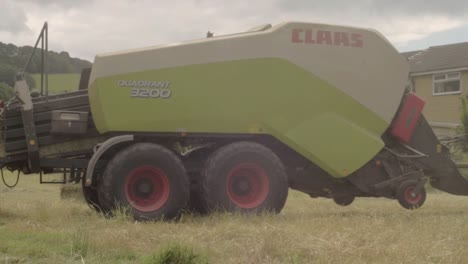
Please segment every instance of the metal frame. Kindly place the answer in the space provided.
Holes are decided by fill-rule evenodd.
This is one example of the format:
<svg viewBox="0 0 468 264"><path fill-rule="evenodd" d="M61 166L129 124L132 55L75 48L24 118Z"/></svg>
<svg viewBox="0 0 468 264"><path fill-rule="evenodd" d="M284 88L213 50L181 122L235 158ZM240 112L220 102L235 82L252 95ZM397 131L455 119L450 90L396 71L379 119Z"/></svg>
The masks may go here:
<svg viewBox="0 0 468 264"><path fill-rule="evenodd" d="M407 180L421 180L425 178L424 172L421 170L417 170L419 171L414 171L400 175L400 176L392 178L389 179L374 185L373 187L377 189L381 189L389 186L393 184L401 182Z"/></svg>
<svg viewBox="0 0 468 264"><path fill-rule="evenodd" d="M45 22L37 39L31 55L30 56L22 71L22 76L24 79L24 74L28 69L38 47L39 42L41 42L41 95L44 96L44 87L45 91L46 101L48 98L48 24L49 23ZM45 83L45 88L44 86Z"/></svg>
<svg viewBox="0 0 468 264"><path fill-rule="evenodd" d="M428 155L421 152L405 144L403 144L401 143L402 146L416 154L417 155L412 155L400 154L393 150L387 147L383 147L392 154L398 157L399 158L425 158L429 157Z"/></svg>
<svg viewBox="0 0 468 264"><path fill-rule="evenodd" d="M43 178L43 173L42 169L40 172L40 184L65 184L67 181L67 173L69 176L69 182L73 181L77 184L80 180L85 171L88 165L89 160L82 157L83 158L41 158L40 161L41 168L53 168L52 173L62 172L63 174L62 180L58 181L57 180L49 181L45 181Z"/></svg>
<svg viewBox="0 0 468 264"><path fill-rule="evenodd" d="M45 83L45 87L46 101L48 101L48 67L47 63L48 53L48 24L46 21L37 39L36 43L30 56L22 71L18 76L18 79L15 85L16 96L21 105L21 115L28 154L28 161L31 172L35 173L40 172L40 159L38 142L35 123L34 120L34 109L32 99L30 93L30 89L27 84L24 75L27 71L38 47L39 42L41 42L41 95L44 95L44 81ZM42 175L41 177L41 183L42 181Z"/></svg>
<svg viewBox="0 0 468 264"><path fill-rule="evenodd" d="M40 170L39 176L40 180L40 184L65 184L66 182L66 175L65 171L64 171L62 180L58 181L45 181L43 178L44 173L41 171Z"/></svg>

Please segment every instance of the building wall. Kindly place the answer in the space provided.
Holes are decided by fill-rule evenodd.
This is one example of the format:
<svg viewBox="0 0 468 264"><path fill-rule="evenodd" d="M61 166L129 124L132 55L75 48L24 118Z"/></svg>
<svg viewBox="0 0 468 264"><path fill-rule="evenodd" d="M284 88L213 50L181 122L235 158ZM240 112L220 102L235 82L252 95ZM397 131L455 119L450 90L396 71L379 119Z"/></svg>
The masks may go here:
<svg viewBox="0 0 468 264"><path fill-rule="evenodd" d="M436 126L432 125L432 128L437 137L440 138L450 137L454 136L458 134L456 129L454 127L450 127Z"/></svg>
<svg viewBox="0 0 468 264"><path fill-rule="evenodd" d="M468 71L461 71L461 94L441 95L433 95L433 75L414 76L413 79L416 94L425 100L426 104L423 112L428 121L440 127L456 127L460 122L460 118L462 110L460 98L468 95Z"/></svg>

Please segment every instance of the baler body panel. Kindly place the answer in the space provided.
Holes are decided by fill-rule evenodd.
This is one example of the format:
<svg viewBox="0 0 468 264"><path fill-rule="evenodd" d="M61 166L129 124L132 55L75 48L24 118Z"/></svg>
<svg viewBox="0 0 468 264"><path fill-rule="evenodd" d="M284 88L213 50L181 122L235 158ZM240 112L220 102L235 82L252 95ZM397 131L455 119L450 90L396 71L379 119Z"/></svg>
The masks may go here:
<svg viewBox="0 0 468 264"><path fill-rule="evenodd" d="M90 88L90 97L100 102L92 112L99 131L175 132L202 133L248 133L271 134L317 164L336 177L342 177L359 168L377 153L383 146L380 136L389 125L374 113L335 87L301 68L283 59L265 58L189 66L101 78L93 84L99 86ZM171 97L167 99L157 98L130 98L130 88L114 86L120 80L145 80L150 78L171 80Z"/></svg>
<svg viewBox="0 0 468 264"><path fill-rule="evenodd" d="M267 30L198 40L184 43L96 56L90 79L89 93L92 112L96 126L100 133L115 132L176 132L199 133L248 133L271 134L324 169L334 177L344 177L358 169L375 156L385 146L380 138L389 126L399 106L408 75L408 65L402 56L378 33L370 30L347 27L305 23L285 23ZM169 98L131 97L134 90L160 88L157 83L166 83L171 94Z"/></svg>

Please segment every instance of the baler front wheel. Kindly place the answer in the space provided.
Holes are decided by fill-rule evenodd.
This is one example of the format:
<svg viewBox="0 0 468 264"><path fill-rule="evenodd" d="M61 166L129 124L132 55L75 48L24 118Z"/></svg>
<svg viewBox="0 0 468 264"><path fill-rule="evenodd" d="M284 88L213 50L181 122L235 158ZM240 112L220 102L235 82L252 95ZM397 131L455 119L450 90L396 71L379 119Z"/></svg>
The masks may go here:
<svg viewBox="0 0 468 264"><path fill-rule="evenodd" d="M288 187L287 176L283 165L280 159L271 150L260 144L251 142L237 142L225 146L212 153L205 165L203 173L203 191L207 205L210 210L219 210L249 212L254 212L265 211L279 213L284 206L288 192Z"/></svg>
<svg viewBox="0 0 468 264"><path fill-rule="evenodd" d="M183 165L179 158L171 151L159 145L148 143L137 143L121 151L114 156L108 164L102 178L99 182L98 189L99 200L105 213L112 213L113 210L121 208L128 210L135 219L140 220L160 220L164 219L168 220L177 218L185 207L189 198L189 181Z"/></svg>
<svg viewBox="0 0 468 264"><path fill-rule="evenodd" d="M355 197L353 196L348 195L344 196L339 196L333 197L333 201L338 205L343 206L347 206L351 204L352 204L355 199Z"/></svg>
<svg viewBox="0 0 468 264"><path fill-rule="evenodd" d="M416 209L422 206L426 199L426 192L423 186L417 194L415 191L419 181L410 180L402 183L398 188L396 193L396 197L401 206L407 209L411 210Z"/></svg>

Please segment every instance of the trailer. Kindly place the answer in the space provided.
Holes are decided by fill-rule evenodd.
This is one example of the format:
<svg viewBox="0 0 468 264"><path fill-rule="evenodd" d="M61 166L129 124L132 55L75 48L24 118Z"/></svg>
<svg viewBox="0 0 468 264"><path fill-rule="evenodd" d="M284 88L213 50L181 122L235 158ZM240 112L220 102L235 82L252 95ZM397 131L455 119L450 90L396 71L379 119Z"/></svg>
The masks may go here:
<svg viewBox="0 0 468 264"><path fill-rule="evenodd" d="M405 209L416 209L423 205L426 197L425 186L427 180L435 188L457 195L468 195L468 183L457 169L450 157L449 149L438 140L422 114L424 101L405 89L408 77L408 63L383 36L374 30L343 26L298 22L287 22L275 26L263 25L241 33L140 49L96 55L92 69L82 72L79 91L52 95L42 86L39 96L34 96L20 74L15 86L15 97L2 108L1 167L26 174L39 174L43 184L43 174L62 172L65 180L81 183L86 202L97 211L110 216L117 207L127 207L134 218L140 220L176 219L185 210L204 213L219 210L250 213L267 211L277 213L284 207L290 187L315 197L326 197L343 206L351 204L356 197L384 197L397 200ZM39 37L47 37L46 25Z"/></svg>

